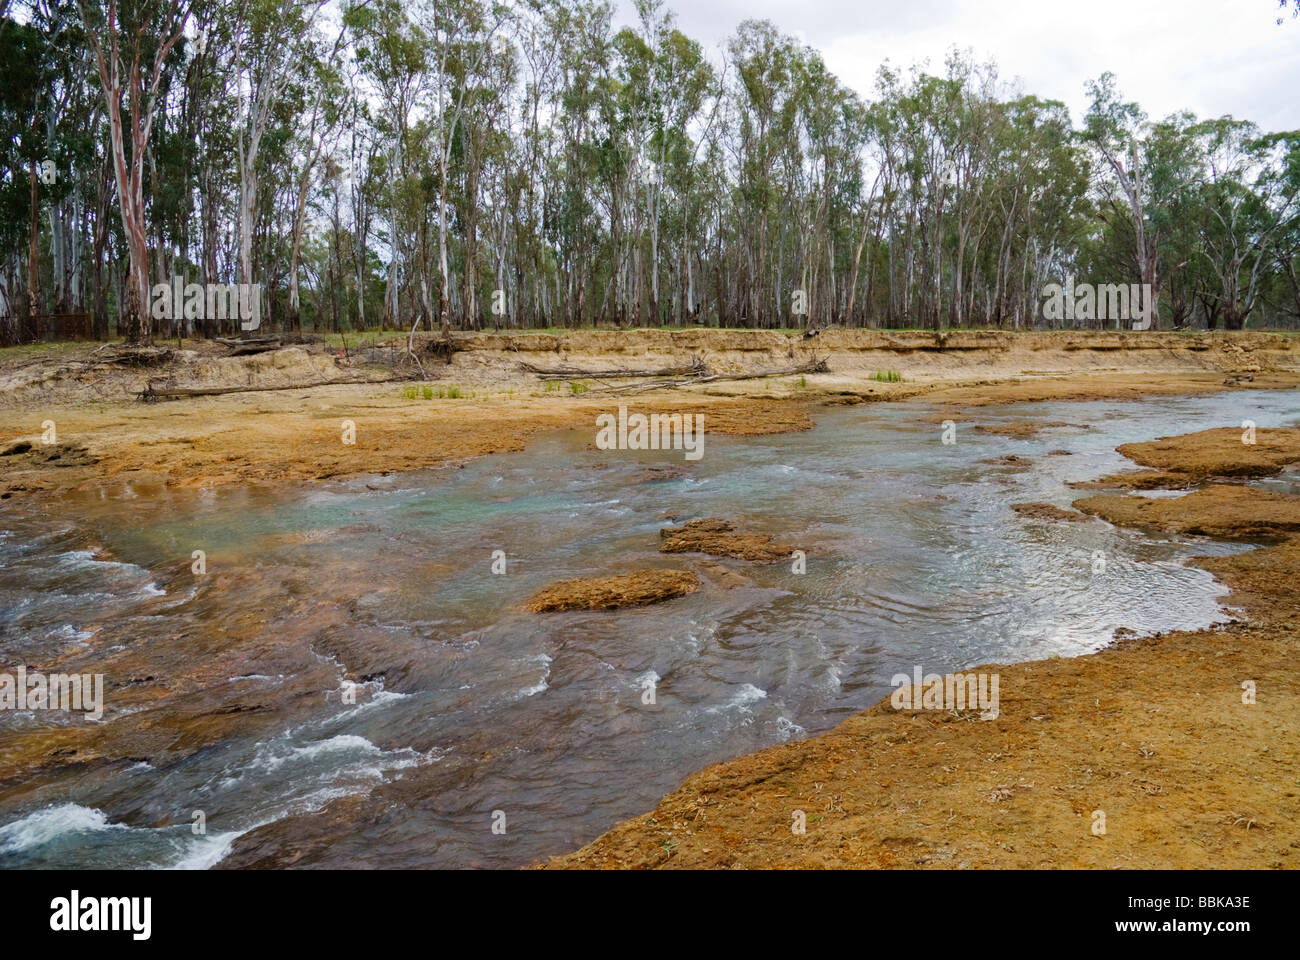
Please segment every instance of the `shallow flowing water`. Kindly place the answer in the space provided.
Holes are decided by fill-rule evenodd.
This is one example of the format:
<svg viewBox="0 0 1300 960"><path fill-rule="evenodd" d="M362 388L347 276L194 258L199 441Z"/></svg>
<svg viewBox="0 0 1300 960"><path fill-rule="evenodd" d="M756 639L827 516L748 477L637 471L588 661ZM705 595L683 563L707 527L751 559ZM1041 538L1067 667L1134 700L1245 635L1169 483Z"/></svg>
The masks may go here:
<svg viewBox="0 0 1300 960"><path fill-rule="evenodd" d="M1038 500L1065 506L1082 494L1064 485L1133 466L1112 449L1120 443L1253 420L1264 428L1300 418L1300 394L1259 391L1135 402L1040 403L978 410L975 422L1069 421L1026 440L981 433L962 422L950 447L922 404L879 404L819 412L812 432L753 438L707 436L703 459L594 449L595 428L547 434L521 453L488 456L457 467L293 488L225 487L202 491L107 486L42 515L0 506L0 668L105 672L106 761L51 764L0 787L0 866L212 866L256 826L254 852L310 866L514 866L575 848L622 819L650 810L664 793L707 764L826 730L889 693L892 675L1087 653L1105 646L1118 626L1144 633L1221 621L1222 588L1186 558L1245 549L1240 545L1163 538L1102 523L1043 522L1016 516L1010 504ZM526 597L561 577L608 575L646 566L694 567L705 585L689 597L631 611L524 614ZM667 518L728 517L743 532L767 532L807 550L807 571L657 552ZM0 711L0 760L36 729L94 722L74 713ZM157 689L198 705L181 718L126 692ZM317 819L332 816L328 842L311 842ZM986 462L1010 453L1031 460L1029 467ZM207 574L191 573L193 550L205 551ZM344 674L365 679L347 704ZM506 574L492 574L494 550L506 553ZM494 811L503 811L506 832L493 833ZM201 809L207 833L190 829Z"/></svg>

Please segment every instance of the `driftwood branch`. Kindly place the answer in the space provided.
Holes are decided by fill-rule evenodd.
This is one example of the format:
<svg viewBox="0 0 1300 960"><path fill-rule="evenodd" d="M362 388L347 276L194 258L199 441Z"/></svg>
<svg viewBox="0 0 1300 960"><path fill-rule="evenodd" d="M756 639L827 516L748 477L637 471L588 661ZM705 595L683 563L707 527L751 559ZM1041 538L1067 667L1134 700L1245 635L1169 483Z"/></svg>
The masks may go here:
<svg viewBox="0 0 1300 960"><path fill-rule="evenodd" d="M324 380L311 383L303 383L280 386L204 387L181 387L168 383L150 382L139 395L139 399L146 402L152 402L162 399L174 399L231 394L235 393L298 390L327 386L357 384L379 384L412 380L411 376L394 376L374 379L362 378L354 378L342 380Z"/></svg>
<svg viewBox="0 0 1300 960"><path fill-rule="evenodd" d="M122 346L94 361L87 361L87 365L158 366L168 363L176 357L176 351L166 347L130 347Z"/></svg>
<svg viewBox="0 0 1300 960"><path fill-rule="evenodd" d="M265 336L253 338L234 338L212 337L214 341L220 343L229 348L229 356L237 356L261 353L280 349L282 345L282 340L280 336Z"/></svg>
<svg viewBox="0 0 1300 960"><path fill-rule="evenodd" d="M825 359L814 359L805 363L789 367L734 374L709 374L701 376L664 379L629 385L618 385L594 388L599 391L624 392L642 392L663 388L674 388L714 382L759 379L774 376L786 376L794 374L821 373L829 372L829 365Z"/></svg>
<svg viewBox="0 0 1300 960"><path fill-rule="evenodd" d="M270 335L261 337L239 338L211 337L213 341L217 342L230 347L237 347L249 345L276 344L280 343L281 337L277 335Z"/></svg>
<svg viewBox="0 0 1300 960"><path fill-rule="evenodd" d="M272 344L251 344L244 346L232 347L228 355L232 357L237 356L248 355L274 351L281 349L281 345L277 342Z"/></svg>
<svg viewBox="0 0 1300 960"><path fill-rule="evenodd" d="M693 357L690 364L653 370L636 369L591 370L568 366L545 368L521 361L519 366L526 372L533 373L543 380L557 380L581 378L601 379L618 378L701 376L710 376L710 370L700 357Z"/></svg>

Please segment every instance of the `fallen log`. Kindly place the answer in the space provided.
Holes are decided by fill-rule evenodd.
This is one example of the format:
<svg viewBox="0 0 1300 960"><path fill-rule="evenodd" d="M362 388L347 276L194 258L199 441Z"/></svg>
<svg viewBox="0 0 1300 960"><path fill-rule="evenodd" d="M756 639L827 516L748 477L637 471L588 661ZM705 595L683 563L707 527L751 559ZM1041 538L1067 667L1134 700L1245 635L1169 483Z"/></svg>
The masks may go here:
<svg viewBox="0 0 1300 960"><path fill-rule="evenodd" d="M825 359L815 359L805 363L789 367L734 374L710 374L701 376L659 380L631 385L612 385L594 388L595 391L606 391L643 392L663 388L673 388L713 382L758 379L774 376L787 376L795 374L820 373L829 372L829 365Z"/></svg>
<svg viewBox="0 0 1300 960"><path fill-rule="evenodd" d="M212 340L225 346L230 350L228 356L238 356L255 354L282 349L282 338L279 334L259 337L238 338L213 337Z"/></svg>
<svg viewBox="0 0 1300 960"><path fill-rule="evenodd" d="M713 380L737 380L756 379L771 376L785 376L794 374L813 373L826 373L831 371L826 359L814 359L801 364L784 368L756 371L748 373L716 375L706 379Z"/></svg>
<svg viewBox="0 0 1300 960"><path fill-rule="evenodd" d="M521 361L519 365L522 370L536 375L542 380L554 380L584 378L596 379L611 378L667 377L684 376L709 376L710 370L700 357L693 357L690 364L653 370L636 369L592 370L568 366L545 368Z"/></svg>
<svg viewBox="0 0 1300 960"><path fill-rule="evenodd" d="M323 386L359 384L378 384L409 381L414 379L410 376L393 376L378 379L356 378L341 380L324 380L312 383L277 386L203 387L181 387L166 383L148 383L145 389L138 395L138 399L144 402L155 402L161 399L175 399L222 395L247 392L262 392L310 389Z"/></svg>
<svg viewBox="0 0 1300 960"><path fill-rule="evenodd" d="M230 347L238 347L250 345L273 344L279 344L281 341L281 337L277 335L267 335L269 336L242 338L234 338L216 337L210 338L214 341Z"/></svg>
<svg viewBox="0 0 1300 960"><path fill-rule="evenodd" d="M117 364L131 366L155 366L165 364L174 359L177 352L168 347L130 347L122 346L95 362L107 365Z"/></svg>

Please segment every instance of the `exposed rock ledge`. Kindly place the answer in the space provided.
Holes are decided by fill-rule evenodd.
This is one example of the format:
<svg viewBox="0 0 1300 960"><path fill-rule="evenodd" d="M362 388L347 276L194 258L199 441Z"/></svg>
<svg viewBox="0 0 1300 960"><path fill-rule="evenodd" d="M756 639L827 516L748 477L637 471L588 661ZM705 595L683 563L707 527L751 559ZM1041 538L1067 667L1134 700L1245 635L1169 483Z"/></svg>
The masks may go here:
<svg viewBox="0 0 1300 960"><path fill-rule="evenodd" d="M699 578L691 571L656 569L645 569L623 575L601 578L577 578L560 581L535 594L527 603L526 609L534 613L555 611L611 609L649 604L693 593L700 587Z"/></svg>

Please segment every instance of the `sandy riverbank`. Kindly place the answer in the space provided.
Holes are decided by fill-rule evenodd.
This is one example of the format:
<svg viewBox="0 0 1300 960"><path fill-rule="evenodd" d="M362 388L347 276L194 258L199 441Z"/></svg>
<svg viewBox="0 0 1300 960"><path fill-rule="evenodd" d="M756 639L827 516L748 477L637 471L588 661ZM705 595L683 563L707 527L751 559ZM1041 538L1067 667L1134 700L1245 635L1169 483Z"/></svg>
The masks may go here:
<svg viewBox="0 0 1300 960"><path fill-rule="evenodd" d="M977 408L996 403L1058 399L1111 399L1300 384L1300 339L1266 334L912 332L828 331L811 340L774 332L713 330L464 335L451 363L426 362L431 381L341 383L286 389L291 384L390 378L392 349L371 348L342 358L318 344L232 358L220 345L191 343L143 365L105 362L105 353L88 344L0 351L0 498L118 482L198 486L257 481L305 481L415 469L523 447L539 429L593 424L596 416L624 402L643 412L704 412L708 433L746 435L807 429L816 406L922 397L945 406L937 419L978 420ZM545 384L520 363L601 370L689 363L694 356L724 375L826 359L830 373L725 381L631 395L638 381L584 377ZM151 382L210 389L258 388L250 392L143 403L136 398ZM345 420L355 425L355 443L344 443ZM47 422L54 425L56 443L42 443ZM903 378L898 383L875 380L892 371Z"/></svg>

